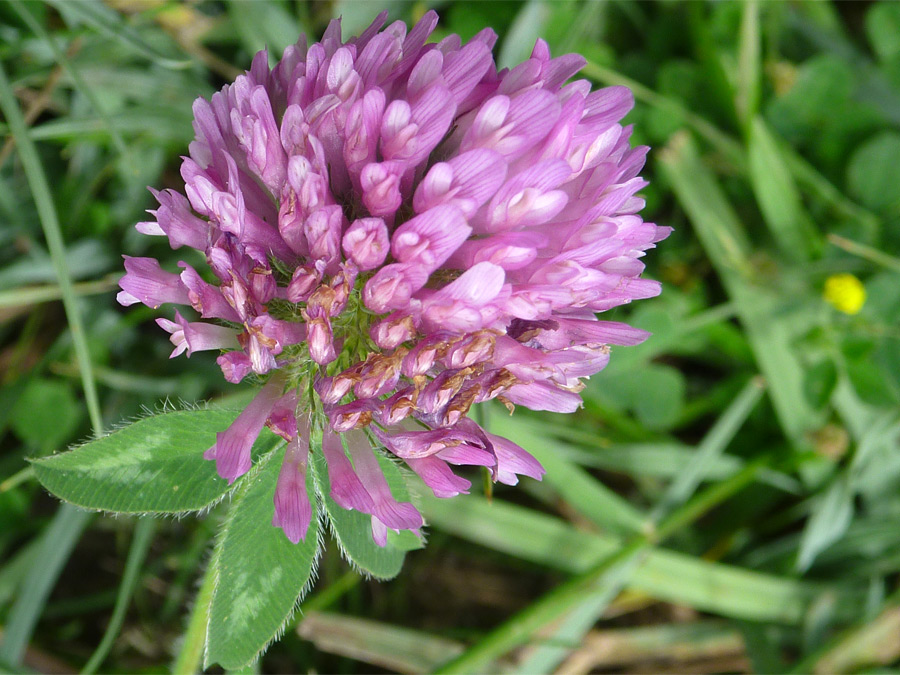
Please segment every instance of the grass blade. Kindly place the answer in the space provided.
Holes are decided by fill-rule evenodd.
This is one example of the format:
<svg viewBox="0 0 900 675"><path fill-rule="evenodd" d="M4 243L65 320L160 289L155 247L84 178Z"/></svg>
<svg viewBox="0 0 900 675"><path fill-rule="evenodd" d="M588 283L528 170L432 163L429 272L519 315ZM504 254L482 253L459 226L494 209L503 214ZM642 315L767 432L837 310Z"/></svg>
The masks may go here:
<svg viewBox="0 0 900 675"><path fill-rule="evenodd" d="M669 113L682 120L704 138L737 167L741 169L746 166L746 159L740 144L734 139L701 116L692 112L676 100L658 93L643 85L639 82L589 60L581 72L587 77L606 85L619 85L628 87L633 93L636 99Z"/></svg>
<svg viewBox="0 0 900 675"><path fill-rule="evenodd" d="M299 636L314 643L318 649L351 658L395 672L413 675L430 671L436 666L464 651L460 643L416 630L394 626L374 621L329 613L307 611L296 629Z"/></svg>
<svg viewBox="0 0 900 675"><path fill-rule="evenodd" d="M694 660L714 658L723 659L738 658L744 653L744 642L739 633L726 623L713 621L699 621L685 624L656 625L594 631L587 636L583 646L556 672L560 675L568 675L614 669L618 672L633 672L649 661L664 662L674 662L670 668L670 672L701 672L686 663ZM746 672L743 668L724 667L715 669L742 672Z"/></svg>
<svg viewBox="0 0 900 675"><path fill-rule="evenodd" d="M172 59L159 51L143 39L139 33L124 22L119 15L96 0L82 0L78 2L67 2L63 0L45 0L51 5L69 22L73 20L88 25L110 38L118 41L132 49L137 53L157 64L167 69L181 69L189 67L192 63L188 60Z"/></svg>
<svg viewBox="0 0 900 675"><path fill-rule="evenodd" d="M131 156L125 143L115 124L114 120L107 112L91 88L65 54L60 50L55 41L32 15L23 6L21 0L11 0L13 9L19 17L52 51L57 61L68 73L77 89L84 95L107 128L116 150L131 163Z"/></svg>
<svg viewBox="0 0 900 675"><path fill-rule="evenodd" d="M581 643L586 635L609 606L611 599L604 594L584 601L565 616L545 644L538 644L517 663L515 672L519 674L552 672L564 660L570 655L573 646Z"/></svg>
<svg viewBox="0 0 900 675"><path fill-rule="evenodd" d="M28 136L23 116L3 68L0 63L0 108L5 116L14 139L35 201L56 273L77 359L81 370L81 378L94 434L98 436L102 433L102 419L87 341L72 282L65 260L65 247L49 187L34 144ZM81 532L90 518L90 514L62 504L42 539L40 562L29 575L24 587L11 612L3 643L0 647L0 659L15 664L19 662L48 596Z"/></svg>
<svg viewBox="0 0 900 675"><path fill-rule="evenodd" d="M748 147L750 181L765 221L776 243L785 257L796 262L809 261L821 246L820 238L802 204L801 198L777 140L761 117L751 120Z"/></svg>
<svg viewBox="0 0 900 675"><path fill-rule="evenodd" d="M285 47L295 43L301 33L307 32L281 2L259 2L251 3L241 0L227 2L227 11L245 49L252 54L261 49L268 49L270 59L279 58Z"/></svg>
<svg viewBox="0 0 900 675"><path fill-rule="evenodd" d="M805 321L798 311L789 316L779 311L779 296L774 290L750 283L754 270L749 261L746 235L737 216L711 172L702 162L694 142L686 132L679 132L659 155L660 163L708 255L736 307L760 369L766 379L772 401L784 433L798 446L804 443L806 433L821 426L820 416L807 402L803 388L803 369L791 346L797 331L803 328Z"/></svg>
<svg viewBox="0 0 900 675"><path fill-rule="evenodd" d="M20 663L40 614L52 589L90 517L89 513L68 505L62 505L41 538L36 558L10 613L0 650L0 661L16 665Z"/></svg>
<svg viewBox="0 0 900 675"><path fill-rule="evenodd" d="M657 520L664 514L681 505L691 496L707 475L707 469L725 450L758 402L764 390L764 382L759 378L753 378L745 387L705 436L687 465L678 473L665 494L653 511L653 520Z"/></svg>
<svg viewBox="0 0 900 675"><path fill-rule="evenodd" d="M690 503L667 518L656 531L638 535L588 570L559 586L505 623L451 662L438 669L438 673L467 673L482 670L498 657L527 640L539 629L556 620L563 614L580 604L586 595L594 596L602 610L616 596L643 563L652 546L739 491L753 481L761 463L757 463L749 466L733 477L697 495Z"/></svg>
<svg viewBox="0 0 900 675"><path fill-rule="evenodd" d="M522 446L542 463L547 472L544 478L568 503L602 529L620 534L631 534L640 531L645 521L644 515L629 502L594 478L584 470L565 458L565 454L559 452L559 446L568 444L541 432L541 425L523 417L512 418L499 412L489 417L489 430Z"/></svg>
<svg viewBox="0 0 900 675"><path fill-rule="evenodd" d="M192 675L200 671L204 655L210 608L215 590L217 575L215 566L211 560L207 565L193 606L177 657L172 667L172 672L181 675Z"/></svg>
<svg viewBox="0 0 900 675"><path fill-rule="evenodd" d="M57 283L38 286L26 287L5 291L0 291L0 309L12 307L18 307L59 300L62 296L61 288ZM117 279L103 279L97 281L83 282L73 284L73 293L77 296L82 296L106 293L117 287Z"/></svg>
<svg viewBox="0 0 900 675"><path fill-rule="evenodd" d="M675 99L663 95L622 74L590 61L582 71L587 77L606 85L621 85L629 87L637 100L676 116L732 163L738 169L744 173L747 169L748 161L740 143L704 118L688 109ZM794 149L784 149L784 158L797 180L811 193L824 202L837 213L858 222L867 233L875 233L880 227L880 218L848 198Z"/></svg>
<svg viewBox="0 0 900 675"><path fill-rule="evenodd" d="M747 0L743 6L738 63L738 78L735 95L735 105L738 116L745 128L755 116L759 107L761 88L760 28L759 21L759 4L754 0Z"/></svg>
<svg viewBox="0 0 900 675"><path fill-rule="evenodd" d="M39 541L33 540L18 551L13 557L7 560L0 571L0 606L8 606L9 601L15 596L16 589L20 588L24 579L35 564L39 551Z"/></svg>
<svg viewBox="0 0 900 675"><path fill-rule="evenodd" d="M156 521L150 517L138 518L114 609L107 628L99 645L81 672L87 674L95 673L106 657L122 627L130 599L133 594L139 580L140 571L156 530Z"/></svg>
<svg viewBox="0 0 900 675"><path fill-rule="evenodd" d="M546 3L535 0L530 0L521 7L503 40L497 60L498 68L513 67L530 57L536 39L541 36L542 29L549 17L550 9Z"/></svg>
<svg viewBox="0 0 900 675"><path fill-rule="evenodd" d="M48 183L35 147L28 135L22 114L4 70L0 64L0 108L5 116L22 162L28 183L33 195L52 260L71 332L76 356L81 372L82 384L94 433L99 436L102 432L102 420L90 355L73 285L65 259L65 247L59 222Z"/></svg>
<svg viewBox="0 0 900 675"><path fill-rule="evenodd" d="M798 572L803 573L807 571L819 554L832 544L842 538L853 519L855 494L847 474L843 474L836 479L819 497L801 536L796 564Z"/></svg>
<svg viewBox="0 0 900 675"><path fill-rule="evenodd" d="M852 627L828 642L825 646L795 663L789 672L794 673L814 673L818 675L833 673L871 672L865 668L877 665L887 666L900 658L900 642L896 638L900 630L900 598L896 593L887 600L881 613L873 619L862 624Z"/></svg>
<svg viewBox="0 0 900 675"><path fill-rule="evenodd" d="M688 555L661 549L650 552L643 566L636 570L629 587L660 599L729 617L796 625L803 620L808 603L822 590L816 585L702 560ZM580 531L556 518L497 500L491 503L482 497L457 497L453 501L425 498L421 502L423 513L432 525L462 538L521 559L574 574L583 572L621 547L621 541L612 537Z"/></svg>
<svg viewBox="0 0 900 675"><path fill-rule="evenodd" d="M874 248L846 238L836 234L831 233L826 236L830 243L852 254L894 271L900 271L900 258L896 257Z"/></svg>

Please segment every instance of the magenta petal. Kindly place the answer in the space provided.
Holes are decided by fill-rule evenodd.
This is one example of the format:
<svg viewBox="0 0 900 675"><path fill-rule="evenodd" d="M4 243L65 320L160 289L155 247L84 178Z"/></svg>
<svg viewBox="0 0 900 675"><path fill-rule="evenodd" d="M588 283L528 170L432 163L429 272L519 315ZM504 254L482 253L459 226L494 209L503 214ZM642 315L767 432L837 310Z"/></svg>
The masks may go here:
<svg viewBox="0 0 900 675"><path fill-rule="evenodd" d="M634 105L634 96L628 88L623 86L611 86L592 92L586 97L583 124L606 124L621 120Z"/></svg>
<svg viewBox="0 0 900 675"><path fill-rule="evenodd" d="M312 506L309 499L306 484L306 478L309 447L309 428L307 420L305 427L299 430L298 434L287 446L284 458L275 489L273 525L282 529L289 540L296 545L301 540L305 540L312 517Z"/></svg>
<svg viewBox="0 0 900 675"><path fill-rule="evenodd" d="M524 406L533 410L541 410L553 412L568 413L576 412L582 405L582 401L579 395L545 382L535 382L528 384L521 384L512 386L505 395L512 403Z"/></svg>
<svg viewBox="0 0 900 675"><path fill-rule="evenodd" d="M492 467L496 464L497 460L490 452L474 446L464 444L447 448L438 452L435 456L451 464L461 465L484 466Z"/></svg>
<svg viewBox="0 0 900 675"><path fill-rule="evenodd" d="M440 205L406 222L394 232L391 242L391 251L397 260L403 263L413 264L429 272L440 266L468 237L472 230L466 223L461 211L455 205Z"/></svg>
<svg viewBox="0 0 900 675"><path fill-rule="evenodd" d="M460 50L452 53L445 58L443 76L450 90L451 95L458 104L462 103L479 82L491 65L491 55L490 46L481 41L473 41Z"/></svg>
<svg viewBox="0 0 900 675"><path fill-rule="evenodd" d="M448 161L435 164L422 180L413 197L413 206L417 213L422 213L442 203L451 203L457 206L467 218L473 216L479 207L494 195L506 178L507 166L502 156L491 150L477 149L462 154Z"/></svg>
<svg viewBox="0 0 900 675"><path fill-rule="evenodd" d="M566 54L550 61L544 65L542 72L542 76L544 80L544 88L552 91L557 89L568 79L577 73L585 64L586 60L583 56L576 54Z"/></svg>
<svg viewBox="0 0 900 675"><path fill-rule="evenodd" d="M135 223L135 228L139 233L151 236L164 236L166 235L165 231L161 228L157 222L153 221L146 221L142 222Z"/></svg>
<svg viewBox="0 0 900 675"><path fill-rule="evenodd" d="M479 262L465 272L454 281L447 285L429 299L431 304L438 304L456 301L464 305L479 307L496 298L502 289L505 279L504 269L490 262Z"/></svg>
<svg viewBox="0 0 900 675"><path fill-rule="evenodd" d="M181 282L187 289L191 306L200 313L202 318L215 318L233 322L240 322L240 318L236 311L228 302L219 288L204 281L196 271L186 263L182 262L178 264L183 270L180 275Z"/></svg>
<svg viewBox="0 0 900 675"><path fill-rule="evenodd" d="M327 316L320 316L316 317L311 317L308 323L306 336L308 341L309 351L311 358L317 363L321 365L326 365L332 362L337 357L331 323Z"/></svg>
<svg viewBox="0 0 900 675"><path fill-rule="evenodd" d="M383 432L373 426L372 430L376 437L394 454L406 460L427 457L464 442L478 443L478 438L469 433L457 429L447 428L419 431L407 431L392 433Z"/></svg>
<svg viewBox="0 0 900 675"><path fill-rule="evenodd" d="M410 316L402 312L394 312L371 327L369 334L377 345L383 349L393 349L402 343L415 338L415 324Z"/></svg>
<svg viewBox="0 0 900 675"><path fill-rule="evenodd" d="M226 380L235 384L239 383L252 371L250 359L244 352L234 351L222 355L217 358L217 362L222 370Z"/></svg>
<svg viewBox="0 0 900 675"><path fill-rule="evenodd" d="M306 494L309 418L297 419L297 408L317 412L334 502L370 515L373 540L385 546L389 530L418 529L423 519L413 506L393 498L370 438L378 438L395 458L403 459L442 498L467 491L471 484L451 471L453 465L488 466L493 479L514 484L520 474L540 478L544 470L522 447L487 433L468 417L472 405L494 399L539 410L571 412L581 406L582 381L607 366L611 345L638 345L648 334L620 323L598 320L595 313L660 293L660 282L644 278L644 254L671 231L642 219L646 146L631 147L632 127L622 122L634 99L625 86L592 91L589 80L568 81L586 61L576 53L553 57L548 42L539 39L524 62L498 70L491 51L499 36L487 28L465 42L456 34L427 43L439 20L431 10L411 29L383 13L357 38L342 39L340 19L330 22L320 42L291 44L271 69L266 50L255 55L248 71L193 108L195 137L180 168L185 190L153 192L160 205L136 228L143 234L168 237L170 246L197 249L197 269L180 262L180 275L167 272L152 258L127 258L118 299L124 305L190 304L204 321L157 319L174 344L173 355L230 348L216 359L227 381L237 383L252 375L267 385L205 454L229 482L250 469L252 445L264 424L289 442L276 488L274 524L294 543L306 536L315 508Z"/></svg>
<svg viewBox="0 0 900 675"><path fill-rule="evenodd" d="M179 275L162 270L157 260L153 258L142 258L123 256L125 263L126 275L121 278L119 282L122 292L118 296L120 304L129 305L139 302L156 309L162 304L169 303L188 305L190 302L187 289L181 281Z"/></svg>
<svg viewBox="0 0 900 675"><path fill-rule="evenodd" d="M372 538L379 547L385 547L387 543L387 537L388 527L376 516L372 514L371 518Z"/></svg>
<svg viewBox="0 0 900 675"><path fill-rule="evenodd" d="M402 198L400 191L400 179L405 165L399 162L368 163L362 170L360 176L360 181L363 193L362 198L364 204L372 216L385 216L394 213L400 205Z"/></svg>
<svg viewBox="0 0 900 675"><path fill-rule="evenodd" d="M231 328L203 322L187 322L177 310L176 317L177 328L170 330L167 326L163 326L172 333L171 340L176 347L176 352L180 353L186 349L189 358L195 351L218 350L238 347L237 331Z"/></svg>
<svg viewBox="0 0 900 675"><path fill-rule="evenodd" d="M536 480L541 480L545 470L537 460L518 445L505 438L488 433L487 435L493 446L497 458L498 474L498 480L504 484L515 485L519 482L517 474L528 476Z"/></svg>
<svg viewBox="0 0 900 675"><path fill-rule="evenodd" d="M161 207L155 211L159 228L168 236L172 249L187 246L203 251L207 245L210 233L210 227L209 223L195 216L191 211L189 202L183 195L173 190L168 189L157 192L152 191Z"/></svg>
<svg viewBox="0 0 900 675"><path fill-rule="evenodd" d="M171 334L170 340L175 347L169 358L173 358L184 352L188 346L185 340L182 326L177 322L173 322L163 318L158 318L155 323ZM182 321L184 320L176 311L176 319Z"/></svg>
<svg viewBox="0 0 900 675"><path fill-rule="evenodd" d="M447 498L462 494L467 494L471 485L470 481L455 475L446 463L440 459L434 456L421 458L405 460L407 464L431 489L437 498Z"/></svg>
<svg viewBox="0 0 900 675"><path fill-rule="evenodd" d="M376 458L373 449L362 432L348 432L347 437L348 449L352 458L355 470L366 490L372 498L374 507L372 514L390 529L417 529L423 525L422 516L410 502L399 503L394 498Z"/></svg>
<svg viewBox="0 0 900 675"><path fill-rule="evenodd" d="M343 236L342 246L345 253L362 271L374 269L383 263L389 252L389 240L388 231L383 219L379 218L361 218L352 223Z"/></svg>
<svg viewBox="0 0 900 675"><path fill-rule="evenodd" d="M253 445L260 433L274 405L281 395L284 381L273 377L258 393L254 399L244 410L226 431L217 433L215 444L203 454L205 459L215 460L217 471L221 477L232 483L249 470L252 464L251 451Z"/></svg>
<svg viewBox="0 0 900 675"><path fill-rule="evenodd" d="M275 403L267 419L267 424L273 432L284 438L289 442L298 435L297 401L297 389L291 388L281 397ZM308 437L308 430L305 432Z"/></svg>
<svg viewBox="0 0 900 675"><path fill-rule="evenodd" d="M363 297L366 307L377 313L384 313L391 309L398 309L408 307L413 294L424 286L428 278L428 271L412 263L406 264L394 263L381 268L366 284L363 293Z"/></svg>
<svg viewBox="0 0 900 675"><path fill-rule="evenodd" d="M574 344L588 344L633 345L642 344L651 334L647 332L619 322L578 319L558 319L559 331L548 331L548 337L559 333L562 339L560 344L552 344L543 339L541 341L547 348L554 349Z"/></svg>
<svg viewBox="0 0 900 675"><path fill-rule="evenodd" d="M371 497L362 484L344 450L340 435L333 432L330 428L326 427L323 433L322 448L327 464L329 480L331 487L331 496L338 505L346 509L354 509L371 515L374 510L374 505Z"/></svg>
<svg viewBox="0 0 900 675"><path fill-rule="evenodd" d="M309 247L310 257L321 260L330 265L339 259L341 233L343 229L344 219L342 209L338 206L324 206L313 211L304 224L304 229Z"/></svg>

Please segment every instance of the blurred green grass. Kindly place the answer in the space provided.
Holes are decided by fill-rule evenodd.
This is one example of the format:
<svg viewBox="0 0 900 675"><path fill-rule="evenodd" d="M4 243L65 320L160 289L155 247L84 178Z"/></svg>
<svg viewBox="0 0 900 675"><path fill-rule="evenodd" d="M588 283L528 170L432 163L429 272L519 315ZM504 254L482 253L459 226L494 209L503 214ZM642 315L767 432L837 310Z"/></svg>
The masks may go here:
<svg viewBox="0 0 900 675"><path fill-rule="evenodd" d="M173 2L165 0L0 3L0 62L11 84L4 110L16 105L29 129L20 131L8 111L0 122L0 650L3 670L151 672L193 668L201 645L186 619L220 513L195 520L90 519L57 505L32 481L24 459L52 453L168 400L189 402L231 394L211 359L168 360L169 345L146 308L123 311L111 292L122 252L176 261L167 247L136 236L132 226L152 204L146 185L179 187L178 159L191 139L191 103L232 78L266 45L276 55L302 31L317 39L330 17L343 14L345 36L360 29L382 8L409 22L434 5L443 17L437 33L470 36L488 24L500 34L497 58L503 66L527 57L536 36L547 38L554 53L580 51L590 62L582 74L599 85L628 83L636 94L635 139L651 146L644 217L676 230L648 259L650 275L663 281L664 295L607 314L655 333L639 348L615 348L610 366L584 390L585 408L572 418L487 409L487 425L533 450L550 469L545 482L447 502L422 500L431 525L429 547L409 555L402 576L387 584L362 581L330 549L300 625L267 653L257 668L264 672L394 670L638 671L645 668L699 672L846 672L900 667L898 572L900 568L900 162L900 3L624 2ZM849 272L864 284L866 300L855 315L839 312L822 294L827 278Z"/></svg>

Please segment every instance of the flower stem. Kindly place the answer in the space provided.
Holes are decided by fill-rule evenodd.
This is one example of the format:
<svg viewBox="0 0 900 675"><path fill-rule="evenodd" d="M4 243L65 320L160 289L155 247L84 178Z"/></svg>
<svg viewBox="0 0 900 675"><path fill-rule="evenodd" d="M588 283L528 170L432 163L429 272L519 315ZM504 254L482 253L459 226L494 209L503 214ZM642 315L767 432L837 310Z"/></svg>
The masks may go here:
<svg viewBox="0 0 900 675"><path fill-rule="evenodd" d="M203 653L205 646L209 613L216 582L215 565L210 561L206 568L190 617L187 629L178 655L172 667L172 672L184 675L196 673L201 670Z"/></svg>

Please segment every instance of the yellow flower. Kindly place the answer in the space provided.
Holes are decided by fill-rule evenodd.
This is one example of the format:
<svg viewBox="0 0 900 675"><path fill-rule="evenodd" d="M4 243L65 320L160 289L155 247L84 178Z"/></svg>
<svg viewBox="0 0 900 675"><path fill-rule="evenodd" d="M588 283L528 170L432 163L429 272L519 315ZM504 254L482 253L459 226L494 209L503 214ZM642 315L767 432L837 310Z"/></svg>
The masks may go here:
<svg viewBox="0 0 900 675"><path fill-rule="evenodd" d="M859 279L851 273L830 275L825 281L823 295L824 299L839 311L849 315L853 315L859 312L866 300L866 294L865 287Z"/></svg>

